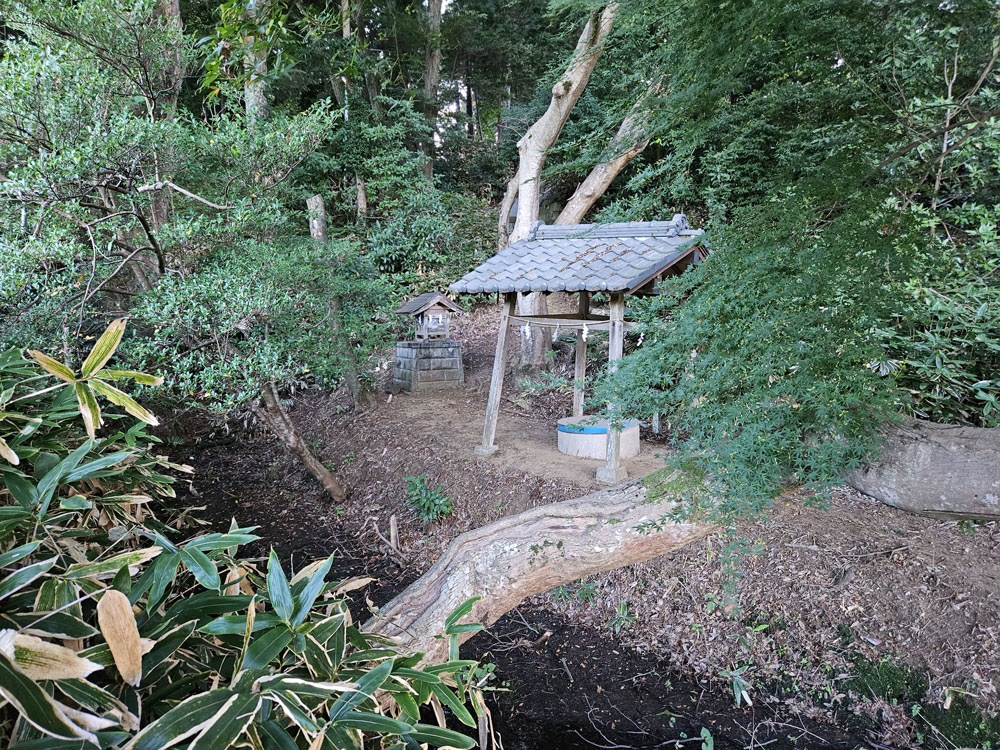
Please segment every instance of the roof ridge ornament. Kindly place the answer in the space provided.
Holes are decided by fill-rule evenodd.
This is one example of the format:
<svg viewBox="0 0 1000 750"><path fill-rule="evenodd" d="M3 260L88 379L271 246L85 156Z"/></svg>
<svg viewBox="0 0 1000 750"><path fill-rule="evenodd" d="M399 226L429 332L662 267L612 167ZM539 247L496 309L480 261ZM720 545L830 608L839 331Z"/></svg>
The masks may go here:
<svg viewBox="0 0 1000 750"><path fill-rule="evenodd" d="M543 226L546 226L546 223L542 220L537 220L532 226L529 231L529 234L527 239L532 241L536 239L538 230Z"/></svg>

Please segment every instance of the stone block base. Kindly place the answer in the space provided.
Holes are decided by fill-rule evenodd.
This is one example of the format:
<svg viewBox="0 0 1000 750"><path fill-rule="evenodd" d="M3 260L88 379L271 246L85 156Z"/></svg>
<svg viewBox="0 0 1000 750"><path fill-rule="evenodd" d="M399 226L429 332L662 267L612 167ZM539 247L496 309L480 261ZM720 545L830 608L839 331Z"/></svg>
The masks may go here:
<svg viewBox="0 0 1000 750"><path fill-rule="evenodd" d="M464 384L464 369L462 359L462 342L447 339L440 340L397 341L394 365L393 385L402 391L416 393L457 388Z"/></svg>

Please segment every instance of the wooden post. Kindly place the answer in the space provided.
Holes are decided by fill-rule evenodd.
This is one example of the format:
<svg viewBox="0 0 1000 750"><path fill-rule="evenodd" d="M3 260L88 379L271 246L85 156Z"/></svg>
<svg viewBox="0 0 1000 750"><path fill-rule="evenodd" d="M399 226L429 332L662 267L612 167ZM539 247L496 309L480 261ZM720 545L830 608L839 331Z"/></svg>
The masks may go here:
<svg viewBox="0 0 1000 750"><path fill-rule="evenodd" d="M609 404L610 418L607 443L606 465L598 469L596 476L599 481L609 484L617 484L627 479L627 470L621 458L621 448L620 431L613 429L610 422L614 422L619 410L614 404ZM624 336L624 292L611 293L610 309L609 354L609 369L613 374L618 368L617 364L623 356Z"/></svg>
<svg viewBox="0 0 1000 750"><path fill-rule="evenodd" d="M576 335L574 385L573 411L572 416L577 417L582 416L584 412L586 365L587 346L583 328L577 328ZM586 317L589 313L589 305L590 293L586 291L579 291L579 315Z"/></svg>
<svg viewBox="0 0 1000 750"><path fill-rule="evenodd" d="M492 374L483 433L482 444L475 447L474 452L478 455L489 455L496 451L497 447L494 443L506 363L506 345L510 322L510 316L516 312L517 293L506 293L504 306L498 332L498 336Z"/></svg>

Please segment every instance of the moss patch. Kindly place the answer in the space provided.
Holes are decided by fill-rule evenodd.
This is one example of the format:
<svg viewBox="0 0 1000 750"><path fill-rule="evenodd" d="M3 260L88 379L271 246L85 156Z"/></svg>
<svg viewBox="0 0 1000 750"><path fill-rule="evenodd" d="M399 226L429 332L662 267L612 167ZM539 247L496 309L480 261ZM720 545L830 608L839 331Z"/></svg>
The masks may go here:
<svg viewBox="0 0 1000 750"><path fill-rule="evenodd" d="M952 699L948 708L924 700L929 683L924 672L884 659L874 663L859 654L851 658L855 669L846 687L866 697L879 698L904 706L917 725L917 743L922 747L944 750L957 747L985 750L1000 750L1000 717L986 717L971 704L957 697Z"/></svg>
<svg viewBox="0 0 1000 750"><path fill-rule="evenodd" d="M643 478L642 483L647 490L646 502L658 502L665 498L690 501L694 504L700 504L701 500L707 497L706 472L691 461L687 461L678 466L667 466L652 473Z"/></svg>

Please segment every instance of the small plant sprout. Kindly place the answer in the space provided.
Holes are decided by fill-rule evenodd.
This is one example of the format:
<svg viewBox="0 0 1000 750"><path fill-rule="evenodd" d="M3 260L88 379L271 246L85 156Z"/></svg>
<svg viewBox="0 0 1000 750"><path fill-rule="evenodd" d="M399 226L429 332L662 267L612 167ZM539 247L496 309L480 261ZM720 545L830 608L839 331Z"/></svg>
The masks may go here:
<svg viewBox="0 0 1000 750"><path fill-rule="evenodd" d="M572 593L566 586L562 585L552 590L552 595L555 600L562 603L568 603L573 600Z"/></svg>
<svg viewBox="0 0 1000 750"><path fill-rule="evenodd" d="M624 629L637 619L636 616L629 612L628 606L628 602L623 601L620 605L617 615L607 623L607 627L613 630L614 634L618 634Z"/></svg>
<svg viewBox="0 0 1000 750"><path fill-rule="evenodd" d="M440 488L432 488L428 486L426 474L405 477L407 484L407 495L406 504L412 508L417 517L426 522L433 522L452 514L453 508L451 500L443 494Z"/></svg>
<svg viewBox="0 0 1000 750"><path fill-rule="evenodd" d="M748 692L753 688L747 676L752 665L747 664L730 670L721 671L720 676L729 681L737 708L745 703L748 707L754 705Z"/></svg>
<svg viewBox="0 0 1000 750"><path fill-rule="evenodd" d="M576 594L577 598L581 603L588 604L592 603L596 597L596 586L585 579L582 579L577 589Z"/></svg>

